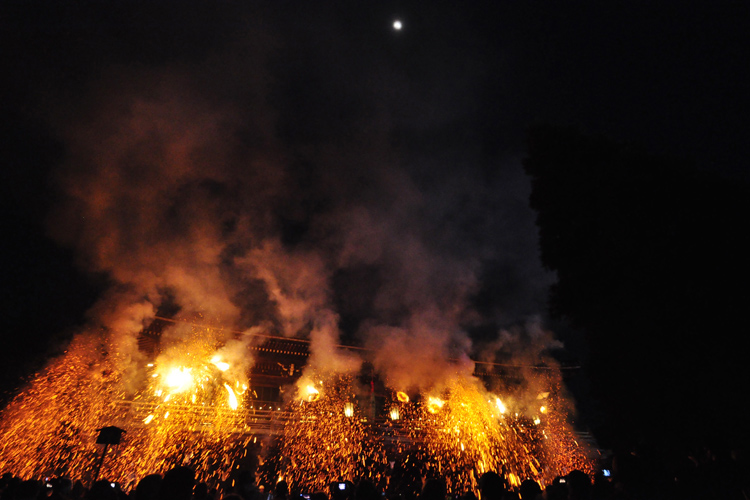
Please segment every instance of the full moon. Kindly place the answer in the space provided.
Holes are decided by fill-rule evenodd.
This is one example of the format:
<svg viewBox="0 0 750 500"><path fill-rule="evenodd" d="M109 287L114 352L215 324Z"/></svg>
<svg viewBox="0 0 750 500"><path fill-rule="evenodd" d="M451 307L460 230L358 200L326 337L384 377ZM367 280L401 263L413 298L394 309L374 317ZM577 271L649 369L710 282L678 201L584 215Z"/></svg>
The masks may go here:
<svg viewBox="0 0 750 500"><path fill-rule="evenodd" d="M403 26L402 22L399 20L394 20L393 25L392 25L394 30L401 30Z"/></svg>

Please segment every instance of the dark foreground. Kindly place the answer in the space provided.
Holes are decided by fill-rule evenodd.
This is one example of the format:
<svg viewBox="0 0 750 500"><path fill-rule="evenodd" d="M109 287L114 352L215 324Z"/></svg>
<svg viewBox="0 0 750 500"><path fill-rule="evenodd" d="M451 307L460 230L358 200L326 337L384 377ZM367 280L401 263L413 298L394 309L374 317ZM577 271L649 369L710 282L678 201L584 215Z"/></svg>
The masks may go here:
<svg viewBox="0 0 750 500"><path fill-rule="evenodd" d="M449 496L442 478L423 478L421 490L396 484L387 484L384 489L365 479L354 483L347 481L332 483L328 491L307 492L291 491L284 480L272 486L257 484L255 470L237 470L220 488L211 488L207 484L196 481L194 471L186 467L175 467L163 475L155 474L144 477L137 483L126 485L100 480L89 485L68 478L22 479L6 471L0 480L0 500L478 500L470 490L462 495ZM584 500L695 499L750 500L750 480L747 475L745 458L736 454L716 454L707 450L687 456L684 462L671 467L668 473L645 458L633 453L619 455L614 458L610 469L602 469L593 478L577 470L557 478L544 488L530 480L524 481L519 488L512 488L497 474L490 472L480 478L480 500Z"/></svg>

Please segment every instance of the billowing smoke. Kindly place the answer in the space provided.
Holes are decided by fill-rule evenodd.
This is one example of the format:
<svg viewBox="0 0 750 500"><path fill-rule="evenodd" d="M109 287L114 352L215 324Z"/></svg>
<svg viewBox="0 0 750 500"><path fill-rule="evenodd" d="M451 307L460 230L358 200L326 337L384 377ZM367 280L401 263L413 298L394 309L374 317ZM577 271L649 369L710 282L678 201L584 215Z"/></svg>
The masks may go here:
<svg viewBox="0 0 750 500"><path fill-rule="evenodd" d="M109 67L54 119L68 154L56 177L63 195L49 225L55 239L76 249L84 268L107 277L112 286L90 313L93 325L106 328L125 382L137 386L138 334L166 307L172 308L176 319L223 327L210 334L223 356L246 369L252 361L248 349L259 333L310 338L311 367L339 371L354 371L363 360L336 348L339 344L357 342L367 349L363 355L395 388L424 389L442 384L454 374L471 372L472 329L511 324L536 312L550 277L539 268L532 217L526 203L528 188L517 161L481 155L480 138L468 138L458 132L466 123L464 104L473 109L471 71L447 83L462 99L447 106L444 93L425 91L407 81L399 68L379 60L379 69L364 64L355 48L332 55L325 40L301 50L310 59L289 57L292 44L243 42L191 63ZM178 323L161 334L163 356L180 347L192 333ZM350 68L346 78L326 68Z"/></svg>
<svg viewBox="0 0 750 500"><path fill-rule="evenodd" d="M59 177L66 197L50 223L54 237L76 248L83 262L91 271L108 275L113 287L91 311L93 320L112 331L124 360L137 358L134 338L168 296L181 308L183 316L192 319L197 313L218 324L236 325L241 313L228 276L231 270L229 250L246 224L250 224L258 204L262 204L273 187L273 169L238 168L230 155L238 153L232 143L236 129L230 113L203 100L183 84L185 78L162 70L154 74L117 73L84 104L89 112L73 123L67 123L64 131L69 157ZM241 189L249 184L263 186L249 199Z"/></svg>

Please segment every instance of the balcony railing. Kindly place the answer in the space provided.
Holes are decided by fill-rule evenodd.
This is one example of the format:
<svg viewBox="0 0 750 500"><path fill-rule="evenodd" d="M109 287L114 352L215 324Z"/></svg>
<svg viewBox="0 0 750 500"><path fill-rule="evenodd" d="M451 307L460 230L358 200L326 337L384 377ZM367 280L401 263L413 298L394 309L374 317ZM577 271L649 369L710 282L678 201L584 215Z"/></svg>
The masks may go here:
<svg viewBox="0 0 750 500"><path fill-rule="evenodd" d="M195 432L208 431L218 427L224 432L250 434L258 434L273 435L281 431L286 421L291 417L291 413L271 402L267 402L255 405L251 408L232 410L228 408L202 405L186 405L122 400L114 403L114 413L112 420L114 424L124 428L142 428L152 424L153 420L169 418L176 425Z"/></svg>

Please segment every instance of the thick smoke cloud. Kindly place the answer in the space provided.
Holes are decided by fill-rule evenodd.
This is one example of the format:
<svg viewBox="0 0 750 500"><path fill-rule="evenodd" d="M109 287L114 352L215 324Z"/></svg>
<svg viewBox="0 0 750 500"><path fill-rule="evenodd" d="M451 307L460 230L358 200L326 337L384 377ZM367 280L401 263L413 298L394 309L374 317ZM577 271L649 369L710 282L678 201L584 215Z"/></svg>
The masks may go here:
<svg viewBox="0 0 750 500"><path fill-rule="evenodd" d="M479 74L475 61L468 61L464 72L445 73L439 88L430 86L429 74L416 78L402 63L355 36L348 47L335 41L355 35L343 32L302 45L312 34L300 24L285 22L298 31L255 30L195 61L144 66L129 63L107 68L67 105L58 107L53 119L67 150L67 159L56 176L63 196L49 224L55 239L76 249L85 269L108 276L112 288L89 313L94 323L110 330L125 375L141 360L136 335L165 306L178 308L177 317L247 332L240 336L217 333L216 341L232 359L246 366L253 361L247 352L256 332L308 337L311 341L311 367L341 371L356 370L361 360L335 349L338 344L357 341L370 350L363 356L395 386L420 390L445 382L451 373L471 372L472 330L511 324L537 312L551 278L538 264L532 214L526 205L527 183L516 160L483 154L480 139L460 131L471 126L466 117L478 105L472 96ZM171 327L162 337L164 353L185 339L182 327Z"/></svg>
<svg viewBox="0 0 750 500"><path fill-rule="evenodd" d="M109 329L122 359L136 361L139 357L135 339L166 299L176 304L183 319L195 320L198 314L209 323L233 327L243 326L243 310L249 305L241 299L242 287L255 276L248 274L237 276L235 259L272 236L267 214L281 187L283 168L268 161L267 155L272 146L262 153L250 154L247 144L239 144L237 131L252 124L239 122L227 105L209 101L199 93L189 72L164 69L141 71L121 67L99 83L82 104L87 112L80 120L65 122L62 131L70 156L59 176L65 196L50 225L54 237L76 248L85 267L94 272L107 274L113 287L90 312L94 322ZM254 129L258 143L265 143L265 122ZM262 122L263 112L253 116ZM268 308L267 302L254 309Z"/></svg>

